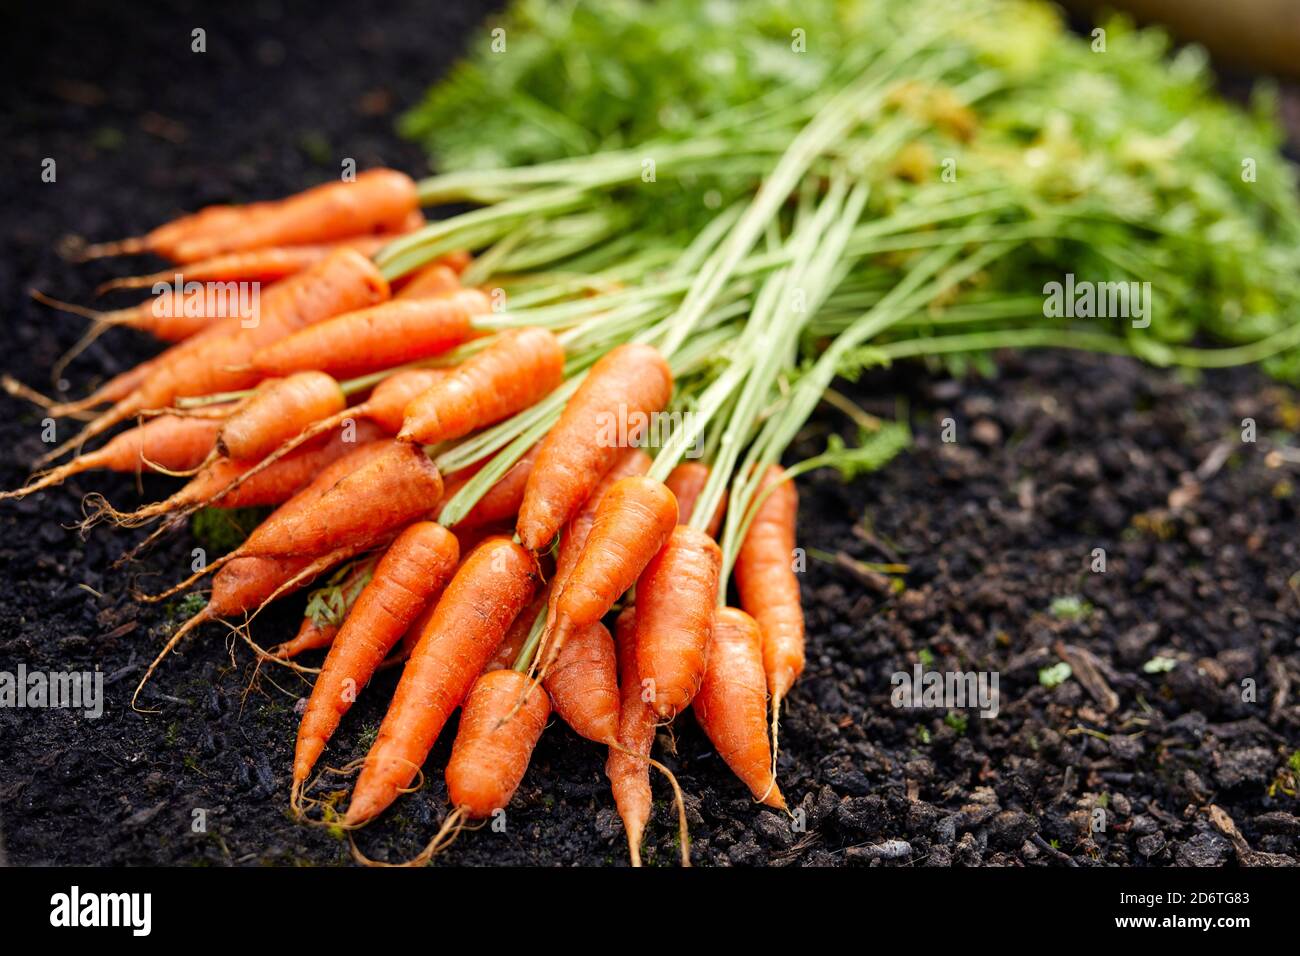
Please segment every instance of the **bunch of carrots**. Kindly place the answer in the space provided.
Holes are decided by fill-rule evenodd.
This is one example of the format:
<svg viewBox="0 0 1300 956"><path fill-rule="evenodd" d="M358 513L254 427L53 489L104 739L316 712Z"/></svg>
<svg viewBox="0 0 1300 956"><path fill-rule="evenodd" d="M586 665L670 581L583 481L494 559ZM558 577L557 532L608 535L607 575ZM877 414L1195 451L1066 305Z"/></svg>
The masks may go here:
<svg viewBox="0 0 1300 956"><path fill-rule="evenodd" d="M341 825L354 828L376 818L411 786L454 710L464 710L446 775L453 810L421 861L443 848L464 820L480 819L509 804L552 710L583 736L609 749L607 771L635 864L650 811L654 729L693 705L697 720L757 801L782 809L768 722L803 668L803 620L792 562L797 501L778 467L768 469L734 568L741 608L726 606L718 533L725 506L709 468L663 448L655 461L640 447L651 416L669 409L677 375L698 373L716 337L670 357L642 340L577 353L547 327L489 330L489 295L460 281L468 255L443 255L404 276L386 276L363 252L419 217L416 184L398 172L377 170L276 202L206 209L126 242L88 249L88 256L145 251L168 257L186 281L266 281L255 323L246 316L189 317L185 328L110 317L176 343L78 402L47 405L54 416L95 412L78 434L45 457L78 453L7 496L28 494L90 469L187 475L189 481L167 499L124 514L100 500L86 522L161 523L149 541L200 507L276 506L244 542L177 586L142 599L157 602L212 575L209 603L174 633L139 685L143 688L168 652L204 622L245 618L330 571L331 624L309 612L298 635L260 657L317 674L300 726L292 771L292 804L306 819L318 803L310 795L322 754L351 704L385 663L401 662L402 676L378 736L365 757ZM319 671L288 663L305 651L328 648ZM542 411L539 420L510 438L500 425ZM92 451L83 446L114 426L140 419ZM604 435L613 419L625 423L616 441ZM459 452L463 466L438 466Z"/></svg>
<svg viewBox="0 0 1300 956"><path fill-rule="evenodd" d="M279 200L203 209L135 239L85 248L86 257L149 253L171 261L172 269L108 284L119 291L179 276L176 289L134 308L101 313L41 297L93 321L79 347L122 325L171 343L161 353L75 401L56 402L11 379L6 388L84 426L38 462L44 469L8 497L30 494L88 470L152 471L187 479L171 496L128 512L88 495L86 522L151 528L130 558L204 508L274 507L241 544L147 601L161 601L211 577L208 604L173 634L137 686L133 706L169 652L204 623L225 620L265 663L315 677L294 753L290 803L303 820L355 829L377 818L413 785L454 710L462 711L446 778L452 807L415 863L428 862L467 825L509 805L552 712L608 753L606 771L635 865L651 813L651 770L663 771L678 798L683 862L690 860L679 787L651 752L658 727L689 711L756 802L786 808L776 774L781 708L804 668L804 624L796 566L797 475L829 465L849 477L879 468L908 444L907 426L873 418L832 388L836 378L908 357L984 362L995 349L1058 346L1200 368L1269 361L1284 371L1300 356L1300 325L1283 306L1300 301L1289 256L1241 256L1187 234L1224 224L1258 244L1270 228L1300 236L1293 193L1216 193L1220 207L1207 207L1208 158L1190 201L1163 169L1152 192L1143 159L1043 140L1030 163L1013 114L1032 111L1041 88L1021 86L995 56L1002 31L1024 23L1019 4L970 0L971 22L922 1L881 4L870 42L831 63L815 97L775 86L702 122L700 136L493 169L462 169L420 181L381 168ZM1039 286L1078 262L1147 279L1185 303L1204 301L1208 315L1139 326L1113 316L1048 316ZM380 668L401 666L401 679L341 815L322 793L323 755L349 709ZM320 580L298 631L266 650L253 642L247 624L269 603ZM805 423L823 401L849 417L859 436L854 446L834 435L821 455L782 464ZM256 315L218 314L185 298L185 283L261 283ZM711 212L706 223L686 231L655 222L617 236L658 201L667 183ZM1054 47L1035 29L1034 55L1018 66L1055 90ZM426 224L421 207L470 202L471 210ZM1198 321L1230 346L1204 349L1186 344ZM1112 171L1110 191L1077 190L1099 163ZM951 155L961 178L932 181L929 160ZM1259 301L1279 308L1229 322ZM302 654L325 650L319 669L300 663ZM648 155L665 183L644 179ZM977 106L997 120L984 135Z"/></svg>

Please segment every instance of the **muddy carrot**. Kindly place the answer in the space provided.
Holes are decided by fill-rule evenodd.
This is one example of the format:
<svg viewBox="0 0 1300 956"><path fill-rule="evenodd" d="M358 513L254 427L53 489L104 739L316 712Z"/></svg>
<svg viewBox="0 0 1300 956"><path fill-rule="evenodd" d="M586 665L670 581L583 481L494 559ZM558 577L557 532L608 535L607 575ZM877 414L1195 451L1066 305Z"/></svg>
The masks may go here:
<svg viewBox="0 0 1300 956"><path fill-rule="evenodd" d="M708 534L686 525L678 525L662 548L648 564L637 582L638 673L654 697L651 705L661 720L670 720L685 708L698 691L704 676L715 607L717 603L722 556L720 548Z"/></svg>
<svg viewBox="0 0 1300 956"><path fill-rule="evenodd" d="M300 725L293 766L293 785L302 785L347 710L383 660L431 599L440 593L454 571L459 557L457 540L449 531L432 522L417 522L403 531L386 551L335 639L311 694Z"/></svg>
<svg viewBox="0 0 1300 956"><path fill-rule="evenodd" d="M569 401L557 423L545 437L527 487L517 526L521 542L534 553L546 549L565 522L576 512L626 446L636 442L648 424L648 416L664 408L672 394L672 375L663 357L651 346L633 344L616 347L596 362Z"/></svg>
<svg viewBox="0 0 1300 956"><path fill-rule="evenodd" d="M343 377L395 366L440 354L471 337L471 318L488 310L487 297L478 289L465 289L446 297L394 300L318 323L263 348L253 355L251 365L263 375L284 375L313 368Z"/></svg>
<svg viewBox="0 0 1300 956"><path fill-rule="evenodd" d="M393 802L400 790L409 786L441 731L452 710L461 703L520 611L530 602L536 583L535 566L529 554L506 538L491 538L479 546L463 563L444 592L408 660L390 706L358 780L345 819L350 826L372 819ZM526 687L529 679L512 671L497 671L522 677Z"/></svg>
<svg viewBox="0 0 1300 956"><path fill-rule="evenodd" d="M559 340L548 330L537 328L524 328L503 333L490 345L458 366L433 388L416 398L407 409L406 421L399 436L402 440L429 444L461 437L531 406L556 388L563 380L564 352Z"/></svg>
<svg viewBox="0 0 1300 956"><path fill-rule="evenodd" d="M777 809L785 809L786 804L771 770L771 750L767 734L766 680L763 670L760 630L752 617L735 607L718 608L712 633L704 681L692 704L697 720L726 763L750 790L756 800Z"/></svg>

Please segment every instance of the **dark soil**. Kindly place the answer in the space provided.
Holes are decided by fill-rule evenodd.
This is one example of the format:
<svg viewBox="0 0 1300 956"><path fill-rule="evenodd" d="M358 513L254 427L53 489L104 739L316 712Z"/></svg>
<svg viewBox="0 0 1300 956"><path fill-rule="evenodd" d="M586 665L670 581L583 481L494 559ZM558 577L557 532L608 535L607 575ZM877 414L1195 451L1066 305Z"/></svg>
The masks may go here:
<svg viewBox="0 0 1300 956"><path fill-rule="evenodd" d="M997 381L942 381L913 366L861 382L853 391L870 410L891 415L895 392L908 397L917 444L881 474L849 485L822 473L803 481L799 539L811 550L803 585L809 632L808 666L782 720L781 781L799 823L755 806L687 716L661 749L687 793L696 862L727 865L1264 865L1300 859L1300 705L1300 593L1296 469L1274 450L1300 430L1298 396L1250 370L1191 379L1128 362L1051 353L1007 358ZM424 171L423 157L391 132L393 119L452 59L480 14L463 5L436 15L417 2L386 5L358 22L349 3L297 14L273 5L127 19L117 5L72 16L44 8L6 30L4 106L3 370L34 385L85 326L27 301L28 285L81 301L123 263L70 267L50 247L64 234L103 239L138 233L175 212L208 202L273 197L334 176L342 157ZM141 500L132 480L94 475L25 502L0 504L0 670L103 670L108 710L96 721L67 710L0 710L0 855L13 863L173 864L340 863L350 860L346 839L294 823L287 814L288 767L304 683L288 673L265 673L250 692L251 656L211 625L162 668L144 698L160 714L133 713L129 694L183 608L138 605L127 594L134 579L151 587L187 574L193 539L183 534L125 574L108 567L132 538L100 528L84 540L69 529L91 489L126 507ZM548 730L507 816L505 832L466 833L443 860L455 864L604 864L627 858L598 750L557 724ZM892 708L890 676L922 662L927 670L996 672L1001 714ZM371 856L410 856L443 817L448 732L427 763L427 784L359 840ZM0 486L19 485L41 445L41 415L24 403L0 398ZM336 766L362 754L397 675L381 675L344 723L329 754ZM149 343L122 334L94 347L69 371L75 393L149 354ZM657 865L675 861L675 826L667 788L659 781L646 858ZM263 614L252 631L265 644L295 627L301 599ZM812 451L842 422L828 411L806 439ZM1049 689L1040 675L1066 657L1074 676ZM860 562L907 564L895 582ZM189 52L192 28L207 29L208 53ZM40 183L43 157L57 159L58 183ZM156 498L172 483L146 479L143 497ZM1258 441L1242 442L1245 418L1257 422ZM956 441L941 440L951 417Z"/></svg>

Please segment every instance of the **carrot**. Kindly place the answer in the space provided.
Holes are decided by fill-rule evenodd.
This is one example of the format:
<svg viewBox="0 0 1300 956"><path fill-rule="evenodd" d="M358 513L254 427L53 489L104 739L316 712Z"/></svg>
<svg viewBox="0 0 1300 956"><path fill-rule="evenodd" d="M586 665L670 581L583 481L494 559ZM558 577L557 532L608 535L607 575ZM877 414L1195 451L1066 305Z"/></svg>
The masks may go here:
<svg viewBox="0 0 1300 956"><path fill-rule="evenodd" d="M560 384L564 373L564 350L558 339L549 331L537 327L503 332L492 344L454 369L439 383L414 400L407 410L406 421L399 435L400 440L429 444L461 437L481 427L501 420L536 403Z"/></svg>
<svg viewBox="0 0 1300 956"><path fill-rule="evenodd" d="M530 555L507 538L491 538L479 546L464 562L445 590L407 662L392 701L355 788L344 822L351 826L369 821L390 805L400 791L409 786L440 733L451 711L461 703L512 623L532 597L536 581L535 565Z"/></svg>
<svg viewBox="0 0 1300 956"><path fill-rule="evenodd" d="M432 522L418 522L408 527L394 541L377 565L370 583L363 590L331 648L310 697L299 728L293 767L294 790L300 788L347 710L383 660L432 597L438 594L451 577L459 557L457 540L449 531Z"/></svg>
<svg viewBox="0 0 1300 956"><path fill-rule="evenodd" d="M679 507L679 522L686 525L690 522L696 501L703 490L710 473L708 466L698 462L683 462L674 468L665 481L667 485L677 499ZM708 534L716 539L718 530L725 513L726 493L720 502L706 529Z"/></svg>
<svg viewBox="0 0 1300 956"><path fill-rule="evenodd" d="M677 507L671 493L662 483L643 476L633 476L618 480L607 490L599 503L591 529L580 555L570 574L558 589L543 651L538 654L545 675L563 648L568 637L600 620L612 607L617 599L635 583L637 577L668 539L677 523Z"/></svg>
<svg viewBox="0 0 1300 956"><path fill-rule="evenodd" d="M341 624L321 624L308 614L303 619L295 637L271 649L272 656L289 660L313 650L317 650L331 646L341 628Z"/></svg>
<svg viewBox="0 0 1300 956"><path fill-rule="evenodd" d="M492 657L483 668L484 673L495 670L512 668L529 637L537 617L546 606L550 592L549 581L528 606L519 615L504 636Z"/></svg>
<svg viewBox="0 0 1300 956"><path fill-rule="evenodd" d="M249 612L277 596L307 584L318 573L352 556L348 550L338 550L321 557L305 556L283 557L236 557L220 567L213 579L213 587L207 604L175 632L145 672L132 697L133 709L141 691L163 660L189 632L207 622Z"/></svg>
<svg viewBox="0 0 1300 956"><path fill-rule="evenodd" d="M776 809L785 809L786 805L772 772L766 717L766 688L759 626L752 617L737 608L723 607L716 612L704 680L693 706L698 722L725 762L750 790L756 800Z"/></svg>
<svg viewBox="0 0 1300 956"><path fill-rule="evenodd" d="M427 265L407 279L394 293L394 299L409 300L425 298L438 298L454 292L461 288L458 272L443 260L439 259Z"/></svg>
<svg viewBox="0 0 1300 956"><path fill-rule="evenodd" d="M330 182L273 203L238 226L178 240L171 250L172 257L185 263L227 253L277 246L327 242L364 234L390 232L401 229L412 212L418 209L418 197L415 183L403 173L385 169L374 169L359 174L353 182Z"/></svg>
<svg viewBox="0 0 1300 956"><path fill-rule="evenodd" d="M31 290L32 297L46 305L90 320L95 324L94 333L116 326L131 328L167 342L181 342L207 329L224 316L221 309L209 309L207 295L195 296L169 289L163 293L131 307L106 311L94 310L48 296L36 290Z"/></svg>
<svg viewBox="0 0 1300 956"><path fill-rule="evenodd" d="M456 809L471 819L484 819L507 805L522 781L532 753L546 725L551 709L547 695L535 686L525 674L511 670L498 670L479 676L466 700L446 773L449 800Z"/></svg>
<svg viewBox="0 0 1300 956"><path fill-rule="evenodd" d="M227 282L236 281L269 283L285 278L321 261L339 248L351 248L370 258L390 241L403 233L399 231L390 234L356 237L335 242L271 247L228 253L143 275L120 277L97 287L97 294L126 289L149 288L159 283L189 282Z"/></svg>
<svg viewBox="0 0 1300 956"><path fill-rule="evenodd" d="M273 514L252 533L239 550L246 555L318 554L328 549L359 545L425 516L435 508L442 489L440 475L430 459L417 447L395 442L385 442L383 451L325 491L310 509L296 509L287 515Z"/></svg>
<svg viewBox="0 0 1300 956"><path fill-rule="evenodd" d="M641 683L637 669L636 612L630 606L621 613L616 623L617 658L620 698L618 746L610 748L605 767L614 799L626 832L632 866L640 867L640 848L652 805L648 758L654 741L656 720L653 711L643 697Z"/></svg>
<svg viewBox="0 0 1300 956"><path fill-rule="evenodd" d="M587 499L567 524L561 538L557 555L553 594L557 594L562 584L571 573L585 545L595 519L596 511L606 491L622 478L646 474L652 463L648 455L639 449L630 448L625 450L605 474Z"/></svg>
<svg viewBox="0 0 1300 956"><path fill-rule="evenodd" d="M27 485L12 492L0 493L0 498L21 497L43 488L59 484L71 476L88 470L101 469L118 472L150 471L159 468L169 471L186 471L202 463L210 451L222 421L215 419L160 415L114 437L105 445L66 464L35 476Z"/></svg>
<svg viewBox="0 0 1300 956"><path fill-rule="evenodd" d="M309 651L329 647L361 592L371 579L379 556L373 555L341 568L326 584L309 595L303 619L295 637L275 647L271 652L272 656L288 660Z"/></svg>
<svg viewBox="0 0 1300 956"><path fill-rule="evenodd" d="M54 450L42 460L49 460L99 434L138 411L170 405L177 397L237 390L254 385L260 376L250 370L238 371L258 348L312 323L374 303L388 296L387 283L371 261L352 250L334 252L328 259L270 288L262 299L257 321L246 328L238 315L222 319L210 332L194 337L163 353L146 379L131 392L86 426L80 434Z"/></svg>
<svg viewBox="0 0 1300 956"><path fill-rule="evenodd" d="M378 369L387 368L440 354L471 337L470 317L489 310L487 297L478 289L465 289L440 299L425 298L394 300L318 323L267 346L253 355L251 365L260 373L271 377L313 368L343 377Z"/></svg>
<svg viewBox="0 0 1300 956"><path fill-rule="evenodd" d="M105 515L130 528L162 516L210 505L232 508L260 506L285 502L310 482L322 468L347 456L360 445L368 444L380 437L379 429L367 423L359 426L354 436L341 431L328 442L318 447L300 449L254 475L248 476L253 468L246 462L223 458L212 461L182 488L165 500L149 504L127 515L120 515L110 511Z"/></svg>
<svg viewBox="0 0 1300 956"><path fill-rule="evenodd" d="M282 444L319 420L335 415L346 407L346 399L337 381L328 374L318 371L302 371L284 378L263 381L247 399L229 416L216 439L216 449L221 455L240 461L259 461Z"/></svg>
<svg viewBox="0 0 1300 956"><path fill-rule="evenodd" d="M614 425L623 420L628 444L634 443L648 423L648 415L665 407L672 393L672 374L658 350L646 345L632 344L616 347L596 362L567 404L557 424L547 434L527 486L517 527L521 542L532 552L544 550L579 507L620 454L621 448Z"/></svg>
<svg viewBox="0 0 1300 956"><path fill-rule="evenodd" d="M447 369L428 368L407 370L391 375L375 387L366 401L354 409L358 415L363 415L375 422L388 434L396 435L402 427L406 408L414 398L430 388L448 374Z"/></svg>
<svg viewBox="0 0 1300 956"><path fill-rule="evenodd" d="M513 518L517 514L528 477L536 457L538 446L535 445L520 458L483 496L475 505L455 526L458 532ZM462 470L463 477L458 479L454 485L449 481L440 505L445 505L472 475L479 469L472 466Z"/></svg>
<svg viewBox="0 0 1300 956"><path fill-rule="evenodd" d="M557 713L580 735L595 742L606 744L617 743L620 707L616 656L613 638L601 622L597 621L571 635L558 655L544 683Z"/></svg>
<svg viewBox="0 0 1300 956"><path fill-rule="evenodd" d="M79 259L85 260L109 256L151 253L176 261L181 261L177 255L177 244L187 239L216 234L229 229L238 228L269 212L274 203L261 202L241 205L213 205L178 218L155 228L143 236L86 246Z"/></svg>
<svg viewBox="0 0 1300 956"><path fill-rule="evenodd" d="M669 720L686 707L698 691L705 672L714 607L717 603L722 556L720 548L708 534L686 525L678 525L662 548L647 565L637 583L638 672L649 690L654 693L653 708L660 719Z"/></svg>
<svg viewBox="0 0 1300 956"><path fill-rule="evenodd" d="M741 606L757 621L762 637L763 659L769 693L772 697L774 726L779 712L779 706L804 668L804 624L799 584L793 568L798 498L793 482L783 479L783 470L774 464L765 472L757 494L761 496L771 489L760 505L738 551L734 570Z"/></svg>

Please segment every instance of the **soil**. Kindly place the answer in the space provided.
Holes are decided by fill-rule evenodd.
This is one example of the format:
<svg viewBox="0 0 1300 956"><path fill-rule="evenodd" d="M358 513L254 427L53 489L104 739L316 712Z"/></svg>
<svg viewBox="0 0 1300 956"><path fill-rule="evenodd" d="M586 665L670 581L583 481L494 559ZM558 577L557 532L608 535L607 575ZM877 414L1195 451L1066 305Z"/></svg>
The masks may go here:
<svg viewBox="0 0 1300 956"><path fill-rule="evenodd" d="M1300 704L1300 553L1295 466L1276 450L1300 429L1298 395L1249 369L1194 378L1125 361L1050 352L1004 358L998 378L952 380L910 365L844 387L872 412L892 415L896 393L907 399L916 444L881 473L847 484L820 472L803 480L799 535L809 554L803 581L809 639L807 671L785 707L779 775L796 820L756 807L687 716L659 749L686 791L696 863L714 865L1277 865L1300 859ZM29 285L81 302L123 262L70 266L52 247L66 234L100 240L140 232L178 211L210 202L277 196L334 176L343 157L424 172L420 151L393 134L394 116L452 61L482 10L387 3L358 22L349 3L156 13L127 24L116 5L67 11L27 4L6 34L3 104L3 371L48 389L43 373L85 326L27 300ZM0 504L0 670L102 670L108 706L99 720L66 710L0 709L0 858L16 864L337 864L351 860L345 837L292 822L287 812L288 769L304 682L284 672L254 674L249 653L210 625L165 664L143 698L153 715L130 710L131 691L185 605L139 605L128 592L183 577L196 541L181 534L124 573L109 567L133 538L101 527L84 539L73 529L84 493L97 490L121 507L157 497L173 482L92 475L23 502ZM556 723L545 735L501 831L463 834L443 864L623 864L627 855L598 750ZM426 784L358 840L371 857L411 856L444 815L448 732L428 760ZM997 674L1000 713L891 707L892 674L924 669ZM0 487L17 486L42 448L40 413L6 397L0 406ZM150 354L150 343L123 332L93 346L68 372L75 394ZM397 674L381 674L345 721L329 754L336 766L364 753ZM645 858L666 866L676 860L675 815L660 780ZM254 637L269 645L295 627L302 599L271 609L253 624ZM818 450L843 420L828 409L792 454ZM57 160L57 183L40 182L42 158ZM190 52L193 28L206 28L207 53ZM1254 419L1256 441L1243 441L1243 420ZM893 578L869 566L906 564Z"/></svg>

